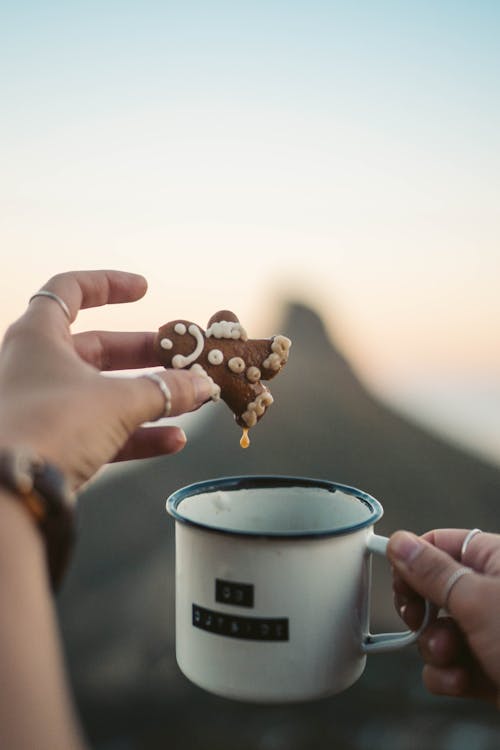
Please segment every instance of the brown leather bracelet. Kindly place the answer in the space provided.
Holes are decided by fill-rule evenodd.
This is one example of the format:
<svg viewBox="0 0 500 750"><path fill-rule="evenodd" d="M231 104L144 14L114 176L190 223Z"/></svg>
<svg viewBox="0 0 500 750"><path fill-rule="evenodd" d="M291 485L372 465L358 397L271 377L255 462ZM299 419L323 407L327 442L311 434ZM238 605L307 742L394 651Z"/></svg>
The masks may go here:
<svg viewBox="0 0 500 750"><path fill-rule="evenodd" d="M29 449L16 447L16 448L0 450L0 483L17 497L33 518L45 541L48 568L52 589L56 590L60 585L70 558L75 538L74 512L75 502L73 493L69 490L64 476L58 468L46 461Z"/></svg>

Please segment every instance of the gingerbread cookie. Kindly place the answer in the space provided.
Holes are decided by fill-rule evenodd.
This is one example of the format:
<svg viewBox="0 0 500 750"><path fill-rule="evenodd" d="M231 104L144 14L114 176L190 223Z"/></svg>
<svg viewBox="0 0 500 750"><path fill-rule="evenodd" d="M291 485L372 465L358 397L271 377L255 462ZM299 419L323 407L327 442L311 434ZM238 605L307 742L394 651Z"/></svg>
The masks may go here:
<svg viewBox="0 0 500 750"><path fill-rule="evenodd" d="M184 320L175 320L161 326L155 340L155 350L161 364L166 368L199 370L211 378L214 384L214 401L221 397L233 412L237 423L243 428L242 447L248 447L248 430L258 422L274 400L269 390L261 381L272 379L287 362L291 341L286 336L276 335L269 339L250 339L234 313L227 311L219 311L210 318L206 331L194 323Z"/></svg>

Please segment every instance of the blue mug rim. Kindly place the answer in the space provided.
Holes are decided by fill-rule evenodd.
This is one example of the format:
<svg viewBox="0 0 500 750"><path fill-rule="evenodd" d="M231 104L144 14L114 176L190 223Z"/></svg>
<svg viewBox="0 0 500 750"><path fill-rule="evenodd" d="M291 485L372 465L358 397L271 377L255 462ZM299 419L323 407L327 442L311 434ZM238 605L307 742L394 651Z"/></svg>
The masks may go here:
<svg viewBox="0 0 500 750"><path fill-rule="evenodd" d="M383 508L380 502L366 492L352 486L328 480L309 477L272 474L261 474L257 475L247 475L227 476L203 480L179 488L168 497L166 503L166 510L177 522L211 532L233 536L268 538L299 539L338 536L349 534L373 525L383 516ZM249 530L229 529L212 524L208 524L185 517L178 508L186 498L219 490L231 490L265 488L272 487L312 487L324 489L332 493L340 491L361 501L370 511L370 516L362 521L330 529L299 531L272 531L266 532Z"/></svg>

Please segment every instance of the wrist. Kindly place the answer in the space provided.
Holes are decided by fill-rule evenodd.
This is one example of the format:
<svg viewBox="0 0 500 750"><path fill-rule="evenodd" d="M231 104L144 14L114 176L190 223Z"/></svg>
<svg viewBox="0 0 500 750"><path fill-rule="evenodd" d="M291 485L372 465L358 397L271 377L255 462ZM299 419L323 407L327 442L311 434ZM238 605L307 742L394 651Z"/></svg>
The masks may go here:
<svg viewBox="0 0 500 750"><path fill-rule="evenodd" d="M52 587L57 588L61 581L69 559L74 539L74 499L61 472L53 465L29 449L17 447L8 449L0 449L0 486L5 497L17 503L25 512L39 532L45 543L46 556Z"/></svg>
<svg viewBox="0 0 500 750"><path fill-rule="evenodd" d="M24 571L28 566L31 571L32 566L42 570L46 568L44 540L33 522L31 515L18 500L17 494L0 485L0 576L3 580L7 576L11 579L15 572L16 577L20 572L20 566Z"/></svg>

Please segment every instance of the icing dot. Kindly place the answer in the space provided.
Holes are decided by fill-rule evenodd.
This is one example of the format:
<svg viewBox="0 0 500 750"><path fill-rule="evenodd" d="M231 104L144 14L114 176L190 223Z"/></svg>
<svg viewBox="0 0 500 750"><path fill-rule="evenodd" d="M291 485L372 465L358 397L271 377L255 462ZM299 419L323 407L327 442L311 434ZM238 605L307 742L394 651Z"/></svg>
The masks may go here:
<svg viewBox="0 0 500 750"><path fill-rule="evenodd" d="M191 366L190 371L198 375L205 376L209 381L212 387L211 400L215 401L219 400L221 390L219 385L215 383L215 382L205 369L198 363L196 363Z"/></svg>
<svg viewBox="0 0 500 750"><path fill-rule="evenodd" d="M247 426L249 428L254 426L257 422L257 417L254 411L247 409L247 411L242 414L242 418L245 422Z"/></svg>
<svg viewBox="0 0 500 750"><path fill-rule="evenodd" d="M245 368L245 364L244 360L240 357L232 357L228 362L228 366L231 371L238 374L243 372Z"/></svg>
<svg viewBox="0 0 500 750"><path fill-rule="evenodd" d="M282 362L278 353L271 353L262 363L264 368L273 370L278 371L281 367Z"/></svg>
<svg viewBox="0 0 500 750"><path fill-rule="evenodd" d="M186 332L186 326L182 323L177 323L174 328L175 333L176 333L180 335L184 335Z"/></svg>
<svg viewBox="0 0 500 750"><path fill-rule="evenodd" d="M261 372L259 368L255 366L252 366L247 369L246 373L246 377L248 381L253 383L258 381L261 377Z"/></svg>
<svg viewBox="0 0 500 750"><path fill-rule="evenodd" d="M173 345L173 343L171 339L167 338L164 338L160 340L160 347L167 350L172 349Z"/></svg>
<svg viewBox="0 0 500 750"><path fill-rule="evenodd" d="M222 351L221 351L217 349L212 349L208 354L208 359L209 363L215 365L219 365L223 362L224 358Z"/></svg>

